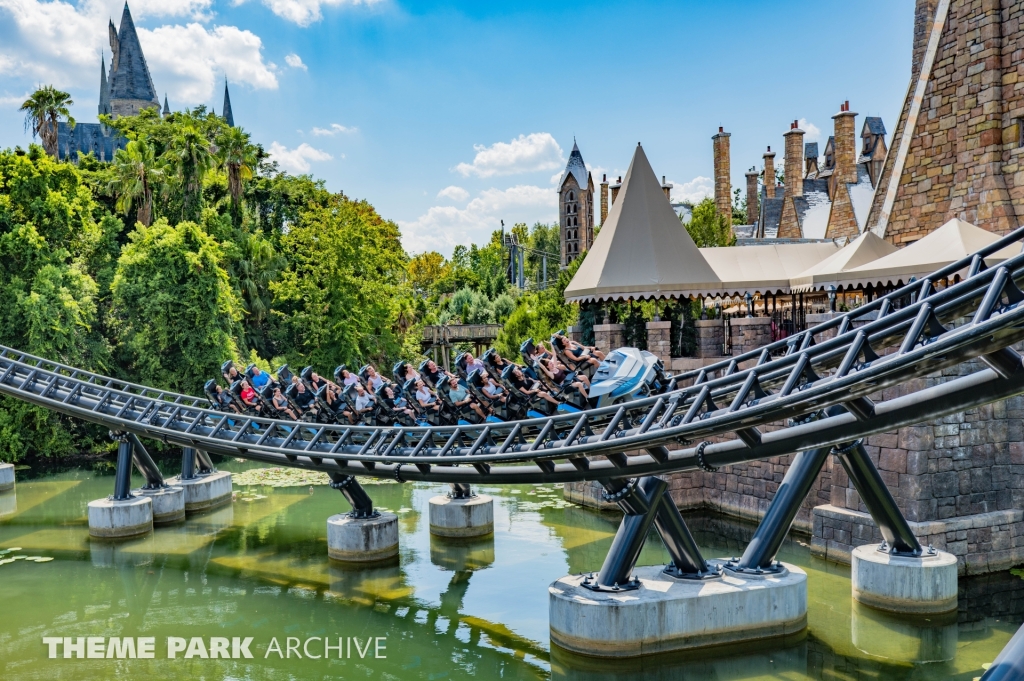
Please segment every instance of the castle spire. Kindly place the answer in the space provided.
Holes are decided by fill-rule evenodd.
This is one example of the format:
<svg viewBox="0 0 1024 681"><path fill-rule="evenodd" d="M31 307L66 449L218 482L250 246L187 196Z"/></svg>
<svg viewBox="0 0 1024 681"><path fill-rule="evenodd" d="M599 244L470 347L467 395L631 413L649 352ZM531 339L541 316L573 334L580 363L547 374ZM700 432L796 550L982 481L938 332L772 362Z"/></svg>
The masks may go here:
<svg viewBox="0 0 1024 681"><path fill-rule="evenodd" d="M120 25L115 35L111 21L111 46L114 53L109 80L112 113L119 115L134 115L144 108L154 107L159 110L160 106L129 7L126 2L123 12Z"/></svg>
<svg viewBox="0 0 1024 681"><path fill-rule="evenodd" d="M100 114L110 114L110 92L107 78L107 74L105 62L105 56L101 51L101 71L100 92L98 109Z"/></svg>
<svg viewBox="0 0 1024 681"><path fill-rule="evenodd" d="M229 127L235 127L229 94L228 87L228 83L226 77L225 78L224 99L222 109L222 115Z"/></svg>
<svg viewBox="0 0 1024 681"><path fill-rule="evenodd" d="M165 117L169 116L171 112L169 108L167 96L165 92L165 97L162 115Z"/></svg>

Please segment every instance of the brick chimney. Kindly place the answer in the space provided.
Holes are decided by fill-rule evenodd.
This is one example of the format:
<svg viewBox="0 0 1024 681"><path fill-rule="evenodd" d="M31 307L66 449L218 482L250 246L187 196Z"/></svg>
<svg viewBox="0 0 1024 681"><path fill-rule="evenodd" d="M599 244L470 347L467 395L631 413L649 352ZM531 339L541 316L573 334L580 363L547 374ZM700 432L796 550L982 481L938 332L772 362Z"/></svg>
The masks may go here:
<svg viewBox="0 0 1024 681"><path fill-rule="evenodd" d="M671 190L673 186L671 183L666 183L666 176L662 175L662 182L661 186L664 193L666 197L671 204Z"/></svg>
<svg viewBox="0 0 1024 681"><path fill-rule="evenodd" d="M747 224L757 224L759 215L758 172L754 167L745 174L746 180L747 221Z"/></svg>
<svg viewBox="0 0 1024 681"><path fill-rule="evenodd" d="M714 150L714 163L715 201L717 213L725 217L728 224L732 224L731 220L732 216L730 153L729 139L731 134L725 132L721 126L718 133L712 137Z"/></svg>
<svg viewBox="0 0 1024 681"><path fill-rule="evenodd" d="M776 176L774 162L776 154L772 152L769 145L767 151L763 156L764 162L764 185L766 193L766 198L771 199L775 199L776 181Z"/></svg>
<svg viewBox="0 0 1024 681"><path fill-rule="evenodd" d="M611 204L613 207L617 200L617 196L621 187L622 181L621 175L619 176L615 184L610 187L611 197Z"/></svg>
<svg viewBox="0 0 1024 681"><path fill-rule="evenodd" d="M912 59L912 81L916 79L920 72L925 53L930 37L935 18L938 0L916 0L914 23Z"/></svg>
<svg viewBox="0 0 1024 681"><path fill-rule="evenodd" d="M600 224L603 225L606 219L609 208L609 185L606 174L603 174L600 186Z"/></svg>
<svg viewBox="0 0 1024 681"><path fill-rule="evenodd" d="M784 197L789 198L803 196L803 153L804 149L803 142L804 131L798 128L798 122L794 120L789 131L784 135L785 141L785 178Z"/></svg>
<svg viewBox="0 0 1024 681"><path fill-rule="evenodd" d="M831 182L833 187L840 183L855 183L857 179L856 161L857 157L857 146L855 126L856 113L850 111L849 101L845 101L841 106L840 112L833 116L834 123L835 151L835 169L833 173Z"/></svg>

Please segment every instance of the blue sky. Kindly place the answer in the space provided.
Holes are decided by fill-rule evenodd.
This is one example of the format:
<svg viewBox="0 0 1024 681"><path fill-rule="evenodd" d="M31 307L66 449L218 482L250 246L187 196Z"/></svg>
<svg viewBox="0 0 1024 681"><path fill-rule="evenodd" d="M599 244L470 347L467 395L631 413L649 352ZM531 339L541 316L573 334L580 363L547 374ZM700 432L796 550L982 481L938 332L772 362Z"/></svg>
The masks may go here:
<svg viewBox="0 0 1024 681"><path fill-rule="evenodd" d="M731 133L733 186L743 187L743 174L771 145L782 158L783 134L797 118L822 150L842 100L861 115L881 115L891 136L909 80L913 3L888 0L758 2L743 0L609 3L491 2L379 0L133 0L131 8L158 92L168 94L172 109L205 103L220 111L223 77L229 78L235 119L293 172L308 172L352 197L365 198L402 227L404 244L411 253L434 248L447 255L457 243L483 242L498 224L556 220L554 183L576 139L595 177L623 175L637 141L642 142L656 172L677 185L673 195L696 199L712 188L712 136L721 124ZM37 83L51 83L72 92L79 121L95 121L101 50L108 55L107 19L121 20L121 0L0 0L0 148L28 143L18 105Z"/></svg>

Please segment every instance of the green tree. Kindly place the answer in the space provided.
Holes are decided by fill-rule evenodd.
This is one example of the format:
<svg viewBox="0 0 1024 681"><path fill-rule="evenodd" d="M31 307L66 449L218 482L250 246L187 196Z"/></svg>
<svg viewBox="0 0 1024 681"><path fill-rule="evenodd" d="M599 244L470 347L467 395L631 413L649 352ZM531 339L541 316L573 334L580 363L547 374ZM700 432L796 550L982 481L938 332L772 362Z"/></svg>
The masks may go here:
<svg viewBox="0 0 1024 681"><path fill-rule="evenodd" d="M725 218L718 214L713 198L707 197L693 207L691 220L685 224L685 228L698 247L713 247L734 245L736 240L731 226Z"/></svg>
<svg viewBox="0 0 1024 681"><path fill-rule="evenodd" d="M58 153L58 125L61 120L67 121L69 127L74 128L76 123L70 112L70 108L74 103L69 93L58 90L52 86L48 85L37 90L20 106L19 111L25 112L26 118L25 124L26 128L31 130L33 138L37 136L41 139L45 152L56 159Z"/></svg>
<svg viewBox="0 0 1024 681"><path fill-rule="evenodd" d="M127 143L126 148L116 151L113 163L116 174L115 179L111 181L110 188L116 197L116 208L128 216L134 206L136 210L136 221L147 227L153 220L153 199L154 191L162 186L164 176L163 169L158 165L153 148L144 136Z"/></svg>
<svg viewBox="0 0 1024 681"><path fill-rule="evenodd" d="M181 202L181 221L201 222L203 202L203 179L212 166L214 158L212 154L209 140L196 125L187 124L180 127L170 140L167 154L177 178Z"/></svg>
<svg viewBox="0 0 1024 681"><path fill-rule="evenodd" d="M240 226L242 217L241 203L243 192L243 182L250 180L253 176L253 169L258 163L257 149L250 142L250 136L239 127L231 127L223 130L216 140L218 159L227 172L228 188L231 199L231 213L233 221L236 226Z"/></svg>
<svg viewBox="0 0 1024 681"><path fill-rule="evenodd" d="M219 365L224 359L238 356L236 343L241 315L241 305L230 284L228 274L221 265L223 254L219 244L194 223L184 222L172 227L163 218L149 227L139 226L132 234L119 259L112 286L112 304L110 324L117 342L116 351L119 362L127 373L144 384L200 395L203 381L219 375Z"/></svg>
<svg viewBox="0 0 1024 681"><path fill-rule="evenodd" d="M307 363L326 368L342 362L353 363L363 360L381 362L393 356L400 347L397 300L402 296L407 260L400 244L397 224L382 219L368 203L352 201L342 194L330 195L323 205L315 205L300 213L297 221L281 236L282 252L288 263L278 280L271 284L279 345L292 363Z"/></svg>

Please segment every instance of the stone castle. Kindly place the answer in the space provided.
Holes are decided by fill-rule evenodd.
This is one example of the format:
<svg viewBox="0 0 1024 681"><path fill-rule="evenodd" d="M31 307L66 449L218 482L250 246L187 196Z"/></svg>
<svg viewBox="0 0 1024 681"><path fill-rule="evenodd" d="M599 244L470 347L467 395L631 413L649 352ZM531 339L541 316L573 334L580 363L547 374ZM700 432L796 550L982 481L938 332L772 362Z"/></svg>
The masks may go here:
<svg viewBox="0 0 1024 681"><path fill-rule="evenodd" d="M144 109L160 109L160 104L127 2L122 15L120 26L116 29L111 19L108 28L111 59L109 73L102 56L98 113L114 117L136 115ZM86 154L92 153L99 161L111 161L116 150L123 148L127 141L103 123L77 123L73 128L61 121L58 128L58 158L76 160L79 153ZM222 115L230 127L234 124L227 84L226 80ZM162 113L166 116L171 114L166 94Z"/></svg>

